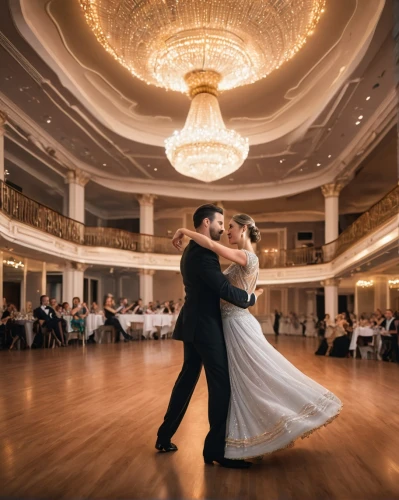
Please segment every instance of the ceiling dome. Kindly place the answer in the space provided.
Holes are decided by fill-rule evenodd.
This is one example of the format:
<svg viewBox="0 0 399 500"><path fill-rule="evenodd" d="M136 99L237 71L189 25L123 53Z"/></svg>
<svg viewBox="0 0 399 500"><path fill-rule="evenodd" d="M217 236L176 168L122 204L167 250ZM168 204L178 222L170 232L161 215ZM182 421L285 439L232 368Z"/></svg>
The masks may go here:
<svg viewBox="0 0 399 500"><path fill-rule="evenodd" d="M168 89L184 92L188 90L184 76L195 70L214 71L221 75L218 90L225 90L251 83L265 77L298 52L315 27L324 8L325 0L111 0L80 0L87 22L104 48L134 75L148 83Z"/></svg>

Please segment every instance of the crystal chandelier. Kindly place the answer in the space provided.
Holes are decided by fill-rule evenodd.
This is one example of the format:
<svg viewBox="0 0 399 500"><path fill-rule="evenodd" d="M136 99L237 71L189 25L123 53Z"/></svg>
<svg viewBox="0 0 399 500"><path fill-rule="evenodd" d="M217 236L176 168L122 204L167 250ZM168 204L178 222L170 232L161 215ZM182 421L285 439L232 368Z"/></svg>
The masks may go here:
<svg viewBox="0 0 399 500"><path fill-rule="evenodd" d="M207 182L214 181L232 173L240 167L248 154L248 142L236 132L225 127L220 111L217 99L218 92L255 82L265 77L295 55L304 44L313 31L324 9L325 0L79 0L88 23L98 40L109 53L133 74L147 83L172 90L188 93L193 100L184 129L165 141L167 157L178 172Z"/></svg>
<svg viewBox="0 0 399 500"><path fill-rule="evenodd" d="M3 259L3 264L9 267L12 267L16 269L25 267L23 262L21 261L17 261L12 257L7 258L9 259Z"/></svg>
<svg viewBox="0 0 399 500"><path fill-rule="evenodd" d="M356 284L357 287L365 288L369 288L373 286L374 285L374 281L372 280L358 280Z"/></svg>

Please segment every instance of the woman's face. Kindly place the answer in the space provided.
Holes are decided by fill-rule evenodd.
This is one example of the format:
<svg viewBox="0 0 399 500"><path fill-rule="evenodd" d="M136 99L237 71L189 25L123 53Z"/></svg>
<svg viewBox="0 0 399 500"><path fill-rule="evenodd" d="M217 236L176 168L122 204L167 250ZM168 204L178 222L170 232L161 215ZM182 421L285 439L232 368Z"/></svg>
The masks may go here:
<svg viewBox="0 0 399 500"><path fill-rule="evenodd" d="M231 219L228 226L227 237L228 235L229 244L233 245L237 245L240 241L243 230L245 227L239 225L232 219Z"/></svg>
<svg viewBox="0 0 399 500"><path fill-rule="evenodd" d="M78 306L79 304L79 300L80 299L77 298L73 299L73 304L74 306Z"/></svg>
<svg viewBox="0 0 399 500"><path fill-rule="evenodd" d="M139 306L142 306L142 300L139 300L138 303Z"/></svg>
<svg viewBox="0 0 399 500"><path fill-rule="evenodd" d="M106 300L105 304L107 307L111 307L112 305L112 298L110 297L109 296Z"/></svg>

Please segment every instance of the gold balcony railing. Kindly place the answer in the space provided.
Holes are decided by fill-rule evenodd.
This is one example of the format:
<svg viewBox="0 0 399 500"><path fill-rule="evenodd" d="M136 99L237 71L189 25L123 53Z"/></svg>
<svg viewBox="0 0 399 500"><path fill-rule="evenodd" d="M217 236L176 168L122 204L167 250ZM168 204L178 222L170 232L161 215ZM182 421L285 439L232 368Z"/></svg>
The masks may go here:
<svg viewBox="0 0 399 500"><path fill-rule="evenodd" d="M57 212L31 199L9 186L4 182L0 182L0 195L1 211L13 219L43 231L49 234L77 244L83 244L84 240L84 225Z"/></svg>
<svg viewBox="0 0 399 500"><path fill-rule="evenodd" d="M180 253L173 247L169 238L133 233L119 229L96 227L86 227L81 223L67 217L27 197L4 182L0 182L0 208L2 212L11 218L52 235L77 244L113 248L143 253L176 254ZM277 268L295 266L301 266L324 263L331 261L361 239L380 227L399 214L399 185L363 214L334 241L322 247L310 247L272 252L258 252L260 268Z"/></svg>
<svg viewBox="0 0 399 500"><path fill-rule="evenodd" d="M181 253L172 246L170 238L134 233L128 231L110 228L94 227L86 227L84 241L85 245L92 246L96 246L113 248L138 252L165 254L176 254Z"/></svg>
<svg viewBox="0 0 399 500"><path fill-rule="evenodd" d="M352 245L382 226L394 217L398 216L399 212L399 185L393 189L379 201L375 204L342 232L336 240L323 246L324 261L329 262L344 252Z"/></svg>

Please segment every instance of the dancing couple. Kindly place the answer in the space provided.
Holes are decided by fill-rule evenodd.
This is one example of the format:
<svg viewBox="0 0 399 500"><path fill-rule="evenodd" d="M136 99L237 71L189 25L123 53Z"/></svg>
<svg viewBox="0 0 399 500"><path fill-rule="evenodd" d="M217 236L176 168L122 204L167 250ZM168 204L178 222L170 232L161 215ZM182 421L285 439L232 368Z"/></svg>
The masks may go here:
<svg viewBox="0 0 399 500"><path fill-rule="evenodd" d="M254 305L262 290L255 288L260 264L251 244L260 241L260 233L253 219L245 214L234 215L229 224L227 235L232 249L218 243L224 231L223 209L210 204L198 207L193 217L195 232L179 228L173 239L174 246L181 250L183 237L187 236L192 239L182 255L181 267L186 297L175 327L173 338L184 342L184 362L172 392L170 402L163 422L158 431L156 449L165 452L177 451L177 447L171 440L184 416L203 366L205 370L209 392L208 413L210 428L205 440L203 455L206 464L219 463L222 467L247 468L253 465L244 459L259 457L290 446L296 439L304 437L333 420L340 412L342 403L335 395L302 373L267 342L258 322L247 309ZM218 255L232 262L224 274L221 272Z"/></svg>

